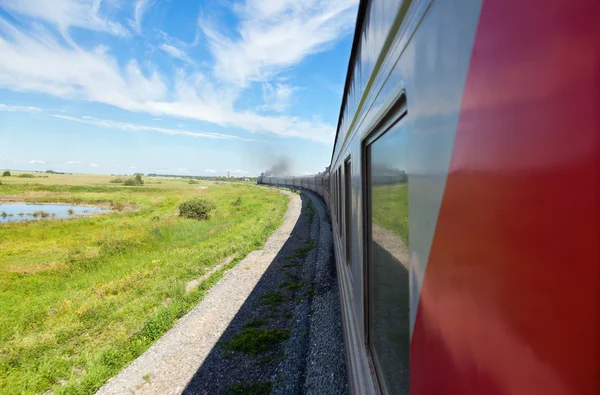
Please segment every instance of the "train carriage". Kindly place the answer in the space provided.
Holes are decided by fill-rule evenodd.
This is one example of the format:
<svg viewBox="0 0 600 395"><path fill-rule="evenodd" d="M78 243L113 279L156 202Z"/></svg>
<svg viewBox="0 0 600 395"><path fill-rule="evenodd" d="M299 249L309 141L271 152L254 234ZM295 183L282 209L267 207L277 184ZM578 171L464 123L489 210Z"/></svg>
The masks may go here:
<svg viewBox="0 0 600 395"><path fill-rule="evenodd" d="M330 209L343 314L348 373L352 393L479 394L600 394L600 113L600 2L592 0L517 0L398 1L361 1L331 163L328 171L310 178L295 178L288 184L310 189L322 196ZM263 177L260 182L273 184L273 178Z"/></svg>

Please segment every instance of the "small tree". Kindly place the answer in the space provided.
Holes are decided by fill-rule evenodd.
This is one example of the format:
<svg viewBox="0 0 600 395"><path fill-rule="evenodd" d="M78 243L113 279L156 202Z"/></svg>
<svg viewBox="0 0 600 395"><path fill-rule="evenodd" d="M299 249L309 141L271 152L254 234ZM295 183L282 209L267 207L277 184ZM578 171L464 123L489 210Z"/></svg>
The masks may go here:
<svg viewBox="0 0 600 395"><path fill-rule="evenodd" d="M210 218L210 212L217 207L213 201L201 198L194 198L180 204L179 207L180 216L192 219L202 220Z"/></svg>
<svg viewBox="0 0 600 395"><path fill-rule="evenodd" d="M123 185L128 186L139 186L144 184L144 182L142 179L142 175L138 173L136 175L135 173L135 178L129 178L123 181ZM112 180L111 182L117 182L113 180Z"/></svg>
<svg viewBox="0 0 600 395"><path fill-rule="evenodd" d="M11 175L10 171L6 170L8 171L4 171L3 176L4 177L10 177Z"/></svg>

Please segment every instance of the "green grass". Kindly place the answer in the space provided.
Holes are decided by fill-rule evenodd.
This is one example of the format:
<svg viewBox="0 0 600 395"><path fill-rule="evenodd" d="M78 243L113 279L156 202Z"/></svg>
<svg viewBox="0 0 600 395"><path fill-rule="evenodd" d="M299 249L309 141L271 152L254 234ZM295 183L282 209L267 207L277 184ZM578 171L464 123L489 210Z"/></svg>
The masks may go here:
<svg viewBox="0 0 600 395"><path fill-rule="evenodd" d="M284 300L284 296L279 292L269 290L264 294L260 296L261 302L261 304L268 306L275 307L280 305Z"/></svg>
<svg viewBox="0 0 600 395"><path fill-rule="evenodd" d="M282 272L288 277L292 280L297 282L301 281L301 277L299 275L292 273L287 270L283 269Z"/></svg>
<svg viewBox="0 0 600 395"><path fill-rule="evenodd" d="M372 193L372 217L373 223L378 225L395 233L406 243L408 243L409 232L408 203L408 184L397 184L390 186L381 186L373 188Z"/></svg>
<svg viewBox="0 0 600 395"><path fill-rule="evenodd" d="M301 265L298 264L300 263L296 263L295 262L291 263L282 264L279 266L283 269L290 268L295 268Z"/></svg>
<svg viewBox="0 0 600 395"><path fill-rule="evenodd" d="M287 281L283 281L280 283L280 287L283 288L287 289L291 291L296 291L300 289L304 286L304 282Z"/></svg>
<svg viewBox="0 0 600 395"><path fill-rule="evenodd" d="M315 211L313 205L312 207L312 202L307 196L307 203L305 211L305 214L309 224L312 224L315 214Z"/></svg>
<svg viewBox="0 0 600 395"><path fill-rule="evenodd" d="M253 355L257 355L261 353L275 349L280 343L288 339L290 335L290 330L274 329L262 329L254 327L248 327L241 332L233 335L230 341L223 344L223 347L228 350L249 353Z"/></svg>
<svg viewBox="0 0 600 395"><path fill-rule="evenodd" d="M238 394L243 395L265 395L270 393L272 388L272 382L254 382L250 384L245 384L243 383L231 385L227 387L227 394L236 395Z"/></svg>
<svg viewBox="0 0 600 395"><path fill-rule="evenodd" d="M268 324L268 321L264 319L252 319L246 323L246 328L258 328L264 326Z"/></svg>
<svg viewBox="0 0 600 395"><path fill-rule="evenodd" d="M289 258L294 259L305 259L310 251L315 248L316 244L314 240L312 239L308 239L305 243L305 245L301 247L297 248L293 250L291 256L287 257Z"/></svg>
<svg viewBox="0 0 600 395"><path fill-rule="evenodd" d="M152 179L147 177L145 186L127 187L111 184L108 176L90 176L91 184L75 180L69 185L29 184L22 179L0 186L0 200L95 204L122 209L109 214L76 219L0 224L0 394L42 393L50 389L56 394L87 394L95 392L103 383L144 351L202 298L205 292L222 276L225 269L216 272L191 292L185 293L185 283L200 276L227 257L235 256L229 268L251 251L261 247L265 240L279 225L287 207L287 198L274 190L241 185L202 183L209 188L200 190L182 180L163 179L160 186L152 185ZM218 205L208 221L200 221L181 218L177 214L178 203L195 196L210 198ZM64 180L67 175L50 175L50 179ZM241 204L231 205L240 198Z"/></svg>

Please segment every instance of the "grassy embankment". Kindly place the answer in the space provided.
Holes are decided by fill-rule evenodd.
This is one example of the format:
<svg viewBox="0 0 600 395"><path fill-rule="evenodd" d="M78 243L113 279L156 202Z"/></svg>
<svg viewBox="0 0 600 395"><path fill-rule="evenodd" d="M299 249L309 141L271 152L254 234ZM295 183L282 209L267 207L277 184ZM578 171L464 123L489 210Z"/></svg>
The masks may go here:
<svg viewBox="0 0 600 395"><path fill-rule="evenodd" d="M122 207L122 211L87 218L0 224L0 394L41 393L51 388L54 393L92 393L133 359L144 351L202 298L205 292L222 274L223 270L216 272L191 292L185 292L186 284L206 272L227 257L234 256L233 265L251 251L260 247L272 231L277 228L286 209L288 199L276 191L241 185L201 183L191 186L186 180L146 179L146 186L126 187L108 183L109 176L82 176L53 175L38 180L5 178L0 186L0 200L101 204ZM198 221L180 218L176 213L179 202L197 196L210 198L218 205L210 220ZM199 190L198 185L209 187Z"/></svg>

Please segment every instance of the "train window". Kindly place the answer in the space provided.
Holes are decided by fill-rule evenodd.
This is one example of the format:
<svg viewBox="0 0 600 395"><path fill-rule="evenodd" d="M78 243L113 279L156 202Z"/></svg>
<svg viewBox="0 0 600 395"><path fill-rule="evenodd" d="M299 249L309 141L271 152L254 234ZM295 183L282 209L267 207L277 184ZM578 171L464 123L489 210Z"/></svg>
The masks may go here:
<svg viewBox="0 0 600 395"><path fill-rule="evenodd" d="M367 233L367 257L366 274L367 296L366 304L368 345L380 387L384 393L408 393L409 385L409 347L410 341L408 247L409 238L408 215L408 179L406 171L406 133L402 120L393 125L383 134L376 135L367 140L364 153L365 157L366 195L365 206Z"/></svg>
<svg viewBox="0 0 600 395"><path fill-rule="evenodd" d="M335 205L334 209L335 211L335 215L336 225L338 220L337 214L338 200L338 192L337 182L338 184L337 170L335 170L334 173L334 189L335 201Z"/></svg>
<svg viewBox="0 0 600 395"><path fill-rule="evenodd" d="M352 230L351 221L352 208L351 203L351 165L350 158L347 158L344 164L344 210L345 214L344 218L345 242L345 255L346 263L350 265L351 259L351 228Z"/></svg>
<svg viewBox="0 0 600 395"><path fill-rule="evenodd" d="M340 235L342 231L341 227L342 225L342 196L343 198L341 187L341 165L337 170L336 172L337 176L336 178L337 182L337 214L338 231Z"/></svg>
<svg viewBox="0 0 600 395"><path fill-rule="evenodd" d="M331 176L331 191L330 189L331 197L331 203L333 207L331 208L332 212L331 213L332 219L333 221L335 217L334 213L334 210L336 202L336 198L335 189L336 191L335 184L335 171L332 171Z"/></svg>
<svg viewBox="0 0 600 395"><path fill-rule="evenodd" d="M340 222L339 213L340 200L339 185L339 173L337 169L336 170L336 181L335 185L336 191L336 224L338 227L338 233L339 231L339 220Z"/></svg>

